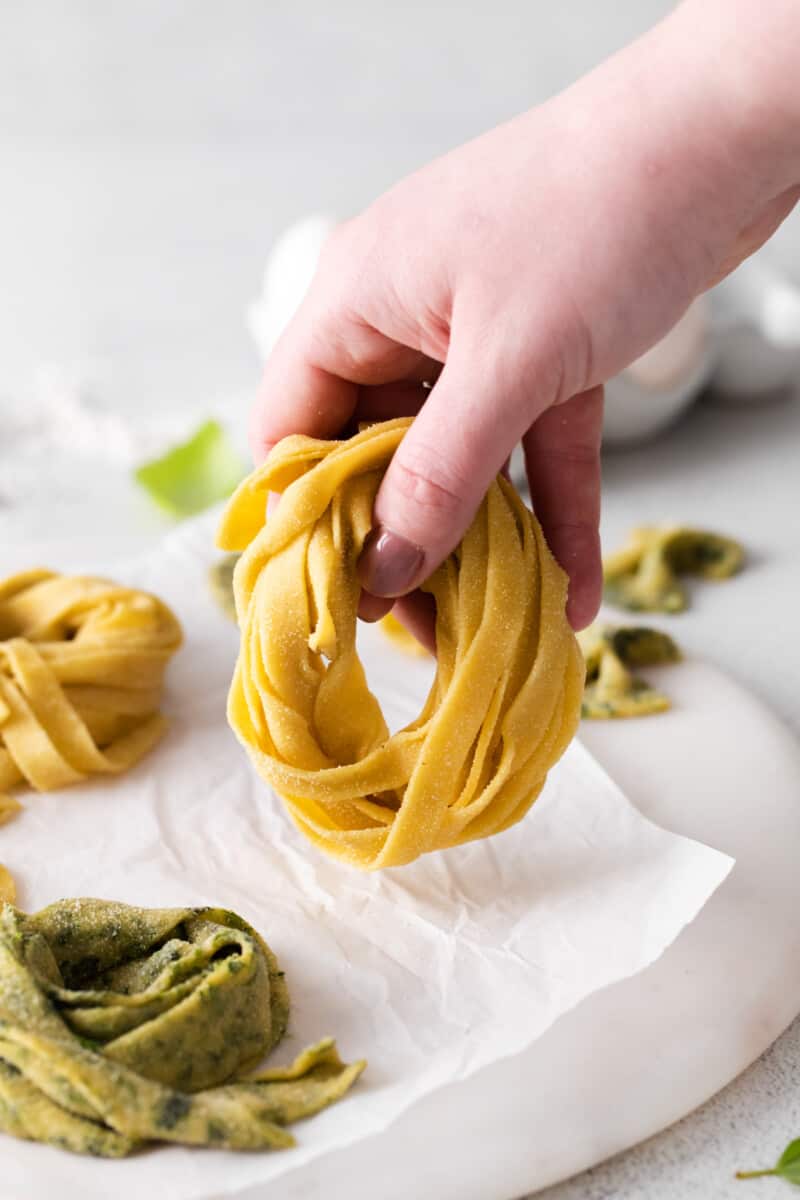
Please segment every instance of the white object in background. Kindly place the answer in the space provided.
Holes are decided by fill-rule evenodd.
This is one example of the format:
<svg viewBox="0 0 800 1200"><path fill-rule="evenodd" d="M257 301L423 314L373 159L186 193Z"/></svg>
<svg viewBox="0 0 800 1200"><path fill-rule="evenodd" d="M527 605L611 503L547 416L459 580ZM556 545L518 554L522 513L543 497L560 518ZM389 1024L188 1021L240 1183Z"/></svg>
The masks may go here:
<svg viewBox="0 0 800 1200"><path fill-rule="evenodd" d="M244 433L250 396L224 394L200 412L188 405L146 407L135 414L116 404L115 377L98 363L84 362L73 364L43 365L35 371L29 391L7 397L0 394L0 474L2 502L16 506L37 503L61 485L73 497L83 488L82 476L90 463L97 488L106 489L111 483L109 475L112 466L121 478L136 465L192 437L201 421L215 419L224 426L233 443L246 453ZM113 484L119 497L123 493Z"/></svg>
<svg viewBox="0 0 800 1200"><path fill-rule="evenodd" d="M715 289L715 300L719 318L717 334L719 360L713 376L714 391L720 397L735 403L747 402L788 387L800 369L800 288L766 264L759 255L747 261Z"/></svg>
<svg viewBox="0 0 800 1200"><path fill-rule="evenodd" d="M710 377L715 365L715 349L712 333L710 305L706 297L699 297L689 308L682 318L662 340L618 376L607 383L603 433L604 443L608 445L635 444L655 436L675 421L691 403Z"/></svg>
<svg viewBox="0 0 800 1200"><path fill-rule="evenodd" d="M3 463L4 483L7 470L14 471L26 456L39 455L45 460L55 453L90 459L100 458L126 467L132 465L146 453L155 452L159 445L152 435L152 424L148 427L127 418L104 398L112 389L95 364L82 363L77 365L41 365L34 373L32 387L26 395L0 399L0 426L3 440L2 451L8 454L11 461Z"/></svg>
<svg viewBox="0 0 800 1200"><path fill-rule="evenodd" d="M278 338L300 304L312 280L323 245L336 224L334 218L319 214L302 219L289 227L274 245L269 255L265 269L261 294L250 306L247 312L247 326L265 360Z"/></svg>

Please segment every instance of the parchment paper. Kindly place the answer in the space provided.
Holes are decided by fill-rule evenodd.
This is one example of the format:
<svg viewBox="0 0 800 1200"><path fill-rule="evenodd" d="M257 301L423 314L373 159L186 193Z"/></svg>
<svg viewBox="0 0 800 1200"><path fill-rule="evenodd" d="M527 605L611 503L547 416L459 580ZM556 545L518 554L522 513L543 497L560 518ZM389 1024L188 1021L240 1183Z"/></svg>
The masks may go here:
<svg viewBox="0 0 800 1200"><path fill-rule="evenodd" d="M126 566L109 564L108 575L155 591L174 607L184 626L187 643L170 668L168 706L174 721L164 744L128 776L47 796L24 794L25 812L0 833L0 856L19 881L19 906L31 910L63 896L93 895L153 906L214 903L236 908L262 932L283 963L293 1002L292 1030L274 1058L285 1062L309 1041L332 1033L345 1058L367 1057L369 1068L349 1099L295 1129L298 1148L283 1153L241 1154L160 1147L119 1162L80 1159L43 1146L0 1139L0 1195L5 1199L140 1200L147 1195L175 1200L204 1200L275 1180L300 1163L382 1130L417 1099L444 1083L468 1077L493 1060L520 1052L584 997L653 963L700 909L733 866L728 856L654 826L640 814L579 743L573 744L524 823L493 839L424 858L408 867L366 875L326 860L293 829L279 801L255 775L226 723L223 706L236 652L237 633L215 606L206 587L207 565L214 560L212 517L180 527L154 555ZM365 667L393 729L417 715L432 674L432 664L397 652L375 628L358 635Z"/></svg>

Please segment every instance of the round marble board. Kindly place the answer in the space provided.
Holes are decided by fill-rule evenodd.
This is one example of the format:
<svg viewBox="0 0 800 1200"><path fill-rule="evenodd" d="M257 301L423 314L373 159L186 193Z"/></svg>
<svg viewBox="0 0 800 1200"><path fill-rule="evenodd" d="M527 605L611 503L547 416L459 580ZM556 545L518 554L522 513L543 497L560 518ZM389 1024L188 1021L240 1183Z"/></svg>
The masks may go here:
<svg viewBox="0 0 800 1200"><path fill-rule="evenodd" d="M512 1200L579 1172L665 1128L713 1095L762 1053L800 1011L800 872L795 861L800 838L800 746L767 709L721 671L694 661L645 673L671 694L675 707L659 717L613 722L584 722L582 736L591 751L645 814L666 828L705 842L737 858L733 872L696 919L650 969L592 996L560 1020L525 1053L497 1063L459 1084L440 1090L407 1112L384 1133L304 1166L270 1186L270 1200L325 1200L342 1195L357 1200ZM237 1192L237 1200L256 1200L264 1191Z"/></svg>

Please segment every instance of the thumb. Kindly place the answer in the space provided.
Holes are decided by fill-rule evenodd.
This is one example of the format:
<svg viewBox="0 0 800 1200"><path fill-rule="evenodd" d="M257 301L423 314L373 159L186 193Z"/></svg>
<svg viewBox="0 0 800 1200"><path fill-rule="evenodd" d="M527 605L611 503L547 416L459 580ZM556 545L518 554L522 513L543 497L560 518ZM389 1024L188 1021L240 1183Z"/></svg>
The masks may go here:
<svg viewBox="0 0 800 1200"><path fill-rule="evenodd" d="M393 597L403 595L425 580L458 544L472 520L486 492L538 410L530 393L525 404L520 392L520 380L532 378L530 371L491 370L483 363L462 361L452 348L442 374L392 459L376 498L373 529L368 538L358 567L362 586L374 595Z"/></svg>

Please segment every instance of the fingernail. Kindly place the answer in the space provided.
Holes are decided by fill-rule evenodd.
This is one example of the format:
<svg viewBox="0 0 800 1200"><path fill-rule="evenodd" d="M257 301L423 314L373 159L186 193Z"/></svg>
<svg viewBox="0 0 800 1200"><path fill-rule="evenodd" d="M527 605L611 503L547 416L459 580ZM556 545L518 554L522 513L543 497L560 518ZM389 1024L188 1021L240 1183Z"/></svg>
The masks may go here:
<svg viewBox="0 0 800 1200"><path fill-rule="evenodd" d="M373 595L387 597L398 597L410 590L419 580L425 559L424 549L379 524L367 536L359 563L359 577L363 587Z"/></svg>
<svg viewBox="0 0 800 1200"><path fill-rule="evenodd" d="M371 624L381 620L392 609L394 601L390 598L377 597L368 592L362 590L358 606L358 615L361 620Z"/></svg>

